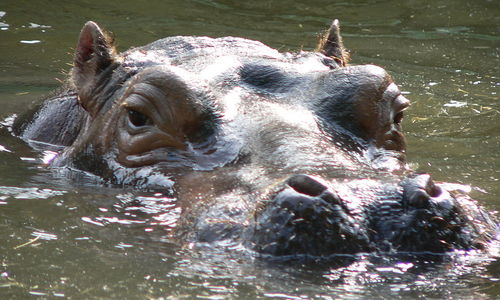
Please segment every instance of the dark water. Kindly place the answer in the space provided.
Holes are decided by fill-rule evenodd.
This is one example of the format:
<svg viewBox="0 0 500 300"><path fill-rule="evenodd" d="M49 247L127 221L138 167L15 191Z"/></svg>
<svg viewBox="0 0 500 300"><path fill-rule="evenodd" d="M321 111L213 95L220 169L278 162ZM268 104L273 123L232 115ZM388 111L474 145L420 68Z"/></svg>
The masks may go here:
<svg viewBox="0 0 500 300"><path fill-rule="evenodd" d="M409 145L409 159L416 170L433 173L435 180L468 184L472 188L471 194L490 210L500 210L500 164L500 108L499 104L500 70L500 4L496 0L372 1L240 1L218 0L154 1L40 1L3 0L0 4L0 121L25 110L32 102L59 85L58 80L65 77L79 30L85 21L94 20L115 33L119 50L141 45L169 35L239 36L259 40L283 51L310 50L315 47L318 33L329 25L332 18L341 19L346 46L350 48L354 63L374 63L387 68L413 103L404 123ZM252 259L241 249L209 251L188 249L172 243L168 238L180 210L173 201L158 195L72 182L44 168L38 162L44 157L0 128L0 299L34 298L197 299L245 298L336 299L425 298L444 299L494 299L500 294L500 263L497 256L478 253L463 253L455 256L414 258L361 256L326 265L275 263ZM136 207L123 205L138 199L146 205Z"/></svg>

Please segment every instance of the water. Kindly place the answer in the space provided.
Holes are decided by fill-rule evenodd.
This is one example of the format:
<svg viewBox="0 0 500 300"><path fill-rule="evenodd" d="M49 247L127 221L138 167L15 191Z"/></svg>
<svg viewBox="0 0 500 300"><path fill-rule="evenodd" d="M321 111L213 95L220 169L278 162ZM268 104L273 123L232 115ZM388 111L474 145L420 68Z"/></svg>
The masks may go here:
<svg viewBox="0 0 500 300"><path fill-rule="evenodd" d="M68 70L78 33L84 22L91 19L114 32L120 51L171 35L240 36L259 40L282 51L311 50L315 47L318 33L327 27L332 18L340 18L346 45L351 51L354 63L374 63L385 67L413 102L403 125L408 139L409 159L416 170L433 173L435 180L470 184L471 194L490 210L500 210L499 158L500 140L499 101L500 71L500 6L497 1L478 0L396 1L257 1L203 0L169 1L35 1L3 0L0 7L0 121L24 110L34 101L59 85ZM306 299L449 298L478 299L497 298L500 293L500 263L496 257L477 253L468 253L454 256L409 258L365 256L341 259L336 264L286 263L253 260L244 250L214 251L179 246L168 239L180 211L175 202L162 196L132 190L105 188L84 182L76 183L54 174L38 163L47 153L37 153L4 130L0 134L0 298L161 298L167 299L184 298L273 298ZM140 201L146 205L134 206L134 201Z"/></svg>

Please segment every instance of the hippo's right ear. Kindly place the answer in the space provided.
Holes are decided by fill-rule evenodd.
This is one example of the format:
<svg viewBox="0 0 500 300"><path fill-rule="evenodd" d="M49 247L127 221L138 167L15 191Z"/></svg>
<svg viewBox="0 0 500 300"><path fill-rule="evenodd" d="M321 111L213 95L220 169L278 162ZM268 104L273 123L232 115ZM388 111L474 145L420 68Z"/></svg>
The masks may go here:
<svg viewBox="0 0 500 300"><path fill-rule="evenodd" d="M75 51L74 62L74 67L72 73L73 82L77 90L80 104L92 115L95 116L100 106L92 95L99 81L99 76L114 60L114 55L115 51L112 45L111 39L106 35L96 23L88 21L81 30L78 43Z"/></svg>

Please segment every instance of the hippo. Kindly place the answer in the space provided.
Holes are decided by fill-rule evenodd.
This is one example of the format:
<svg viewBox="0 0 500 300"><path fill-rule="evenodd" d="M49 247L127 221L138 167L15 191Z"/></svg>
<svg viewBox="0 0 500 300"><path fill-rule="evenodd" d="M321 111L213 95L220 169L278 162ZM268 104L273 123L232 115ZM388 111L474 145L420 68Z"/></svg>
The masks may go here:
<svg viewBox="0 0 500 300"><path fill-rule="evenodd" d="M351 65L340 34L339 22L335 19L320 41L316 51L282 53L257 41L234 37L215 38L183 36L169 37L118 54L109 36L94 22L88 21L81 31L75 52L70 78L55 94L15 121L12 131L22 139L57 149L57 154L48 164L56 170L77 178L81 174L98 177L100 184L159 192L175 198L182 210L174 236L181 242L215 245L239 245L255 253L274 257L299 256L327 257L332 255L374 252L405 253L443 253L455 250L487 249L489 244L497 238L498 228L494 218L466 194L449 189L447 184L434 182L429 174L420 174L410 169L406 161L406 145L401 125L404 111L411 105L384 69L374 65Z"/></svg>

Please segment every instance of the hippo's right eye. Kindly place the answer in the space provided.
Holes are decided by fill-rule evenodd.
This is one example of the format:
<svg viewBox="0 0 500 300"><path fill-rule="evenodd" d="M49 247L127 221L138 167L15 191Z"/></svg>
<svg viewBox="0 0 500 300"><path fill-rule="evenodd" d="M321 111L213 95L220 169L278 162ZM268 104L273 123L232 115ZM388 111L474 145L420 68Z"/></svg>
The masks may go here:
<svg viewBox="0 0 500 300"><path fill-rule="evenodd" d="M394 116L394 120L393 120L395 124L400 124L402 122L403 118L403 111L400 112L399 112Z"/></svg>
<svg viewBox="0 0 500 300"><path fill-rule="evenodd" d="M129 123L135 127L140 127L148 125L152 124L151 123L151 119L142 113L132 109L128 109L128 117Z"/></svg>

